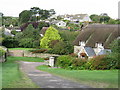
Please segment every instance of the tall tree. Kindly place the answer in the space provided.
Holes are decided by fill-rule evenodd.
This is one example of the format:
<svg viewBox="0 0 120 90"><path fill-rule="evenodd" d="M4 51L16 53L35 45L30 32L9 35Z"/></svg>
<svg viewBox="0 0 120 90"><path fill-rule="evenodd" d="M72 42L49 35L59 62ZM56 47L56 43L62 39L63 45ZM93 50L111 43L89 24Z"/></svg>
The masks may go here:
<svg viewBox="0 0 120 90"><path fill-rule="evenodd" d="M52 40L60 40L61 38L58 32L58 30L57 30L51 26L47 29L47 30L44 37L41 39L40 43L40 47L43 48L50 49L49 44Z"/></svg>
<svg viewBox="0 0 120 90"><path fill-rule="evenodd" d="M20 24L27 23L29 21L30 21L32 15L31 11L27 10L22 11L19 15L19 20Z"/></svg>

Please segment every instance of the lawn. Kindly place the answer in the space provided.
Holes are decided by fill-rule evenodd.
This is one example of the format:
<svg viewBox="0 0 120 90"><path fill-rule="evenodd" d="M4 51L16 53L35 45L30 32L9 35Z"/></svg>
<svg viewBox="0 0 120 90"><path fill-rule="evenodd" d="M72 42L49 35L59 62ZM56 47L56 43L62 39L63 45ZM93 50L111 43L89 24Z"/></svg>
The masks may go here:
<svg viewBox="0 0 120 90"><path fill-rule="evenodd" d="M23 61L27 61L38 62L43 62L43 59L39 58L24 57L7 57L7 62L0 64L0 68L2 68L2 70L0 70L0 76L2 76L2 88L38 88L38 86L33 83L24 73L19 70L19 64L14 62L17 61L21 61L19 60Z"/></svg>
<svg viewBox="0 0 120 90"><path fill-rule="evenodd" d="M32 50L34 48L7 48L10 50Z"/></svg>
<svg viewBox="0 0 120 90"><path fill-rule="evenodd" d="M36 57L15 57L11 56L7 58L8 62L9 60L14 61L21 61L34 62L44 62L44 59Z"/></svg>
<svg viewBox="0 0 120 90"><path fill-rule="evenodd" d="M50 68L47 66L38 66L37 69L44 71L46 71L55 75L68 79L76 81L80 83L88 85L92 87L99 88L118 88L118 70L92 70L94 71L88 70L67 70L60 68Z"/></svg>

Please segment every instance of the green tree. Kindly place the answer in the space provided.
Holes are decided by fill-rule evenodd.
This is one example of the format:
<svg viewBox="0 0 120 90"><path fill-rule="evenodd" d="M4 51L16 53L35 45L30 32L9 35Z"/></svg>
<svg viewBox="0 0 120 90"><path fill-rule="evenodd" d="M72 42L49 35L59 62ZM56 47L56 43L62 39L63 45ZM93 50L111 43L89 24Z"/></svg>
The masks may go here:
<svg viewBox="0 0 120 90"><path fill-rule="evenodd" d="M100 16L100 23L107 23L110 19L110 17L108 16Z"/></svg>
<svg viewBox="0 0 120 90"><path fill-rule="evenodd" d="M91 20L96 23L99 23L100 19L100 16L95 14L91 14L93 15L90 15Z"/></svg>
<svg viewBox="0 0 120 90"><path fill-rule="evenodd" d="M32 47L30 48L35 47L39 47L40 39L39 31L37 29L33 29L35 28L31 25L33 24L29 24L27 28L21 33L23 34L19 33L21 34L16 34L16 36L17 40L20 36L21 38L19 40L19 45L23 47ZM28 40L28 41L27 42L27 40Z"/></svg>
<svg viewBox="0 0 120 90"><path fill-rule="evenodd" d="M43 26L44 27L48 27L49 25L48 24L44 22L40 22L38 26L38 29L41 30Z"/></svg>
<svg viewBox="0 0 120 90"><path fill-rule="evenodd" d="M47 30L44 37L41 39L40 43L40 47L43 48L50 49L49 44L52 40L60 40L61 38L58 32L58 30L57 30L51 26L47 29Z"/></svg>
<svg viewBox="0 0 120 90"><path fill-rule="evenodd" d="M108 22L108 24L117 24L117 23L114 19L110 19Z"/></svg>
<svg viewBox="0 0 120 90"><path fill-rule="evenodd" d="M19 20L20 24L26 23L29 22L32 16L32 15L31 11L27 10L22 11L19 15Z"/></svg>

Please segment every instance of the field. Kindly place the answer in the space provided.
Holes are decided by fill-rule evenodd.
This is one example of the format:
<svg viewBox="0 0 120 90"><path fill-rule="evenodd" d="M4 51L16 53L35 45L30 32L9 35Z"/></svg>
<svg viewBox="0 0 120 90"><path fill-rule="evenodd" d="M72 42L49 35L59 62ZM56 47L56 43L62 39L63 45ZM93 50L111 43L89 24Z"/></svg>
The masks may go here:
<svg viewBox="0 0 120 90"><path fill-rule="evenodd" d="M118 70L92 70L94 71L90 70L67 70L60 68L50 68L47 66L38 66L37 69L44 71L46 71L55 75L68 79L76 81L80 83L82 83L88 85L92 87L99 88L118 88Z"/></svg>

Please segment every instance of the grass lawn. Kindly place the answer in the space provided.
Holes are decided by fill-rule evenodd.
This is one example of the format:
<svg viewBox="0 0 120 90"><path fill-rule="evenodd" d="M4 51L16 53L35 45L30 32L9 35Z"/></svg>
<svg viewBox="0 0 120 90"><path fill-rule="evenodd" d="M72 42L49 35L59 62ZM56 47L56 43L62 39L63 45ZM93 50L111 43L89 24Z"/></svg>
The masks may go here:
<svg viewBox="0 0 120 90"><path fill-rule="evenodd" d="M33 48L7 48L10 50L31 50L35 48Z"/></svg>
<svg viewBox="0 0 120 90"><path fill-rule="evenodd" d="M118 88L118 70L92 70L94 71L90 70L67 70L60 68L48 68L48 66L38 66L37 69L44 71L46 71L55 75L57 75L67 79L73 80L83 84L89 85L89 86L97 88Z"/></svg>
<svg viewBox="0 0 120 90"><path fill-rule="evenodd" d="M11 56L6 59L9 61L11 60L12 61L21 61L34 62L44 62L44 59L36 57L15 57Z"/></svg>
<svg viewBox="0 0 120 90"><path fill-rule="evenodd" d="M20 61L18 60L25 61L39 62L43 62L43 59L39 58L24 57L8 57L7 60L7 62L0 64L0 68L2 68L2 70L0 70L0 76L2 76L2 88L40 88L32 82L24 73L19 70L19 64L14 62L16 61Z"/></svg>

